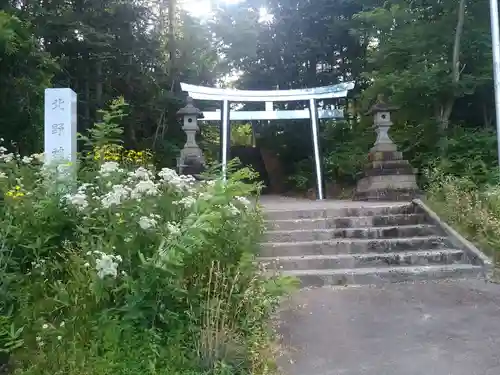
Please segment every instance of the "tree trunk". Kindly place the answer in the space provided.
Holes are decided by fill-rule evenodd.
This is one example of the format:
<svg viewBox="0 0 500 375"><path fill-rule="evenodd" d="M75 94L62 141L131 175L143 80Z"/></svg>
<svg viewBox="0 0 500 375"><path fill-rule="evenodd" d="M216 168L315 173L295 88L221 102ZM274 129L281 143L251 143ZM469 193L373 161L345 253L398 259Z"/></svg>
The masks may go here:
<svg viewBox="0 0 500 375"><path fill-rule="evenodd" d="M175 87L176 73L176 57L177 49L175 37L176 23L176 9L177 7L176 0L168 0L168 45L167 45L169 53L170 65L170 72L172 80L171 87L171 91L174 91Z"/></svg>
<svg viewBox="0 0 500 375"><path fill-rule="evenodd" d="M92 126L91 121L90 109L91 105L91 99L89 78L90 78L90 68L89 60L87 60L87 66L86 70L87 74L87 79L86 79L84 84L85 90L85 99L84 112L83 110L85 121L85 129L87 129L91 127Z"/></svg>
<svg viewBox="0 0 500 375"><path fill-rule="evenodd" d="M460 64L460 59L461 41L464 27L466 0L460 0L458 6L458 16L453 48L452 63L452 73L451 75L452 85L453 90L457 85L459 83L461 71ZM438 119L440 128L441 138L441 150L442 154L446 154L446 149L447 139L446 135L449 123L456 97L454 92L450 94L450 98L441 106Z"/></svg>
<svg viewBox="0 0 500 375"><path fill-rule="evenodd" d="M482 105L483 119L483 123L484 127L489 128L492 126L493 121L492 117L488 112L488 107L487 105L483 103Z"/></svg>
<svg viewBox="0 0 500 375"><path fill-rule="evenodd" d="M96 103L97 109L102 109L103 105L102 101L103 99L103 86L102 77L103 79L102 70L102 62L103 61L98 58L96 62Z"/></svg>

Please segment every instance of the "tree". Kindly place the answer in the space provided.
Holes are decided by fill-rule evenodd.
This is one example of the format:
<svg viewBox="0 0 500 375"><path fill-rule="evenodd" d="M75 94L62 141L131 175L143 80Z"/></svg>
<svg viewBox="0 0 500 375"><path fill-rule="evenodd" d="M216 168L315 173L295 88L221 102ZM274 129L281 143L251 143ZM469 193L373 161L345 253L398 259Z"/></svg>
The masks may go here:
<svg viewBox="0 0 500 375"><path fill-rule="evenodd" d="M22 22L32 25L34 56L45 56L58 64L46 81L40 81L41 89L48 87L71 87L78 95L78 131L83 132L94 123L100 120L98 111L114 98L122 95L129 104L129 115L124 122L126 144L131 147L154 148L169 163L175 160L178 145L182 144L184 135L174 114L183 104L184 95L179 90L179 81L184 80L212 83L218 78L218 57L207 28L202 28L172 0L73 0L67 1L11 0L2 5L5 11ZM9 70L2 70L2 79L15 83L14 59L9 62ZM42 97L30 102L30 108L41 113ZM25 127L41 126L41 119L35 121L27 120ZM33 64L26 76L40 74ZM0 111L7 112L1 104ZM13 134L14 140L20 140Z"/></svg>
<svg viewBox="0 0 500 375"><path fill-rule="evenodd" d="M0 72L0 136L5 139L17 141L24 152L31 152L38 149L41 145L43 133L43 115L42 108L37 104L42 102L44 88L49 86L52 75L56 69L56 65L50 55L40 50L37 41L32 36L31 25L4 11L0 11Z"/></svg>
<svg viewBox="0 0 500 375"><path fill-rule="evenodd" d="M217 14L214 21L214 32L219 40L219 46L233 68L244 72L240 85L246 88L259 89L272 89L278 87L282 89L327 85L349 80L356 80L362 70L365 47L359 39L350 33L352 16L363 9L356 0L320 0L313 2L305 0L278 0L256 1L248 0L244 6L222 8ZM271 23L259 22L259 8L264 6L273 17Z"/></svg>
<svg viewBox="0 0 500 375"><path fill-rule="evenodd" d="M407 118L419 119L423 117L435 118L443 133L448 128L455 101L466 96L473 95L476 89L486 79L484 67L490 63L485 59L472 65L468 63L476 52L485 57L485 50L476 51L468 49L473 43L472 37L477 37L477 22L475 13L480 8L471 6L464 0L458 2L452 1L427 2L423 1L402 1L394 0L385 3L384 7L379 7L359 13L356 17L360 27L369 34L375 43L369 51L369 68L365 76L373 83L366 94L368 98L373 99L377 92L385 92L390 95L393 101L409 109Z"/></svg>

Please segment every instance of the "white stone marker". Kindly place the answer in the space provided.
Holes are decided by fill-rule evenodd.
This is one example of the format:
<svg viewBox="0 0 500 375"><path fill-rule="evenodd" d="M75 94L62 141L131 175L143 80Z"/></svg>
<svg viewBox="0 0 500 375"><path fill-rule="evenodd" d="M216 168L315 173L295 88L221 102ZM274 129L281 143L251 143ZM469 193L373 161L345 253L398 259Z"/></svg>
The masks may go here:
<svg viewBox="0 0 500 375"><path fill-rule="evenodd" d="M45 164L61 164L70 162L75 166L77 159L77 96L75 92L68 88L47 88L45 92L44 121L44 138Z"/></svg>

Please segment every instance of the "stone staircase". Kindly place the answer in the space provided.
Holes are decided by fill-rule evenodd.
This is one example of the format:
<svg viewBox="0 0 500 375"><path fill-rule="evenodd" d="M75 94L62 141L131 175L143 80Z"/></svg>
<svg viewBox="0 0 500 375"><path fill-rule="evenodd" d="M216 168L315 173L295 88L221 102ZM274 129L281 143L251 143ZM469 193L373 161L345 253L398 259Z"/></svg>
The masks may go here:
<svg viewBox="0 0 500 375"><path fill-rule="evenodd" d="M303 286L311 286L357 284L379 284L385 282L395 282L452 278L476 277L482 273L482 266L471 260L463 249L455 247L440 227L435 225L425 212L419 206L409 203L395 203L378 205L312 206L308 209L293 207L286 209L266 210L266 242L262 244L262 248L260 261L266 265L268 269L275 269L286 275L299 277Z"/></svg>

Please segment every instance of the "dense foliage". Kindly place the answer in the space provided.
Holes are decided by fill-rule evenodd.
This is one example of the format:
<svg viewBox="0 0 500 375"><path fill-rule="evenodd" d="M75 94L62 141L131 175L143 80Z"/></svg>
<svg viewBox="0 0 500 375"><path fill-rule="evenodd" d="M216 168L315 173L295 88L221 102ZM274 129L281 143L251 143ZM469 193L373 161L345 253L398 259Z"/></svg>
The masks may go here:
<svg viewBox="0 0 500 375"><path fill-rule="evenodd" d="M294 1L284 0L247 0L241 7L222 7L216 15L213 26L229 65L243 73L238 83L240 87L258 89L315 87L353 79L357 84L349 99L350 123L328 123L322 125L322 139L323 159L328 181L352 184L362 165L361 155L367 152L373 139L373 133L369 127L372 120L363 115L379 94L384 94L389 101L400 108L394 115L393 137L414 167L422 171L440 160L447 159L446 170L459 176L472 171L477 176L496 163L495 140L492 136L494 117L491 48L488 1L363 0ZM264 126L256 145L276 150L293 182L302 181L305 186L314 186L311 136L308 124L292 121ZM259 7L265 7L274 18L260 23L257 16ZM481 175L482 180L492 177Z"/></svg>
<svg viewBox="0 0 500 375"><path fill-rule="evenodd" d="M135 148L152 148L169 163L177 157L177 151L183 140L183 134L177 124L175 114L185 100L180 92L179 81L184 80L212 85L218 77L218 56L213 48L209 30L202 27L174 2L149 0L130 1L112 0L39 1L31 0L8 0L0 4L0 113L0 136L13 141L27 154L39 149L41 138L43 90L48 87L71 87L78 95L78 131L83 132L101 119L97 110L110 100L120 95L129 103L129 116L124 123L126 145Z"/></svg>
<svg viewBox="0 0 500 375"><path fill-rule="evenodd" d="M310 87L354 80L357 86L349 98L349 122L322 124L322 153L328 180L351 185L362 166L361 157L374 138L364 113L380 92L401 109L395 114L393 135L415 168L423 170L443 157L451 161L447 166L452 173L460 174L483 163L484 169L495 163L494 141L490 139L494 115L488 1L354 0L291 1L287 0L244 0L232 5L219 2L213 15L201 20L192 17L174 0L107 1L83 0L41 2L29 0L10 0L3 3L0 12L0 67L2 71L0 90L0 136L15 141L18 149L28 153L40 149L43 88L50 86L71 86L79 96L79 132L101 119L97 109L112 98L122 95L129 104L130 116L124 120L124 143L131 148L150 148L163 163L173 164L185 137L176 122L175 113L184 100L178 85L181 80L199 84L213 85L229 71L238 72L240 78L235 84L242 88L261 89ZM306 121L253 124L257 147L271 148L279 156L291 180L306 186L313 184L311 134ZM209 160L218 160L218 133L215 127L202 132L202 142ZM473 167L462 165L473 154ZM273 16L262 20L260 9ZM246 137L234 141L248 144ZM287 108L304 104L288 103ZM207 109L206 103L199 103L202 109Z"/></svg>

